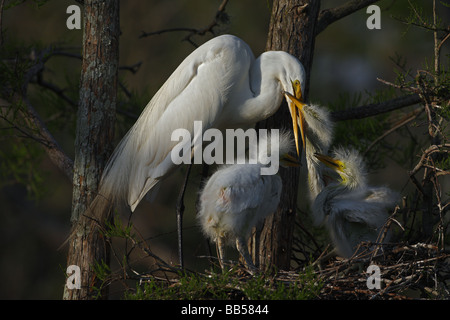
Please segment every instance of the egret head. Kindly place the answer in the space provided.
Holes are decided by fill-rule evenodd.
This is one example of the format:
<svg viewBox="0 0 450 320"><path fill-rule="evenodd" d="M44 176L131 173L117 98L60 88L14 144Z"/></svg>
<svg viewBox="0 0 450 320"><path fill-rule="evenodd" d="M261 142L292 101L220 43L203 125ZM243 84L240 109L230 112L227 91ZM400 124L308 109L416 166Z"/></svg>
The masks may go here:
<svg viewBox="0 0 450 320"><path fill-rule="evenodd" d="M298 139L298 124L300 125L301 137L302 137L303 149L305 148L305 123L303 115L303 109L304 105L303 98L303 91L302 82L297 79L290 81L292 89L288 91L286 90L284 91L289 108L292 120L293 125L293 129L296 147L297 153L299 156ZM297 107L300 110L297 114ZM292 93L289 92L292 91Z"/></svg>
<svg viewBox="0 0 450 320"><path fill-rule="evenodd" d="M297 151L297 154L299 154L298 143L298 128L297 123L300 127L301 135L302 139L303 147L304 150L306 145L305 136L305 121L303 112L305 104L303 101L303 95L304 87L301 82L297 79L294 80L291 80L292 92L286 91L286 89L284 93L286 97L288 103L289 109L293 123L293 128ZM297 114L297 108L299 112Z"/></svg>
<svg viewBox="0 0 450 320"><path fill-rule="evenodd" d="M326 155L318 154L314 154L320 161L333 170L338 173L341 179L341 184L351 189L354 189L366 185L366 171L364 163L361 157L358 152L352 149L337 148L334 152L332 157Z"/></svg>
<svg viewBox="0 0 450 320"><path fill-rule="evenodd" d="M272 52L276 62L274 62L277 66L282 65L282 70L277 69L278 71L276 76L281 85L282 92L284 93L289 109L292 120L294 136L297 153L299 155L298 139L297 108L301 109L303 106L303 101L306 81L305 70L301 62L295 57L283 51ZM305 144L304 136L302 130L303 147ZM302 121L301 119L302 115L300 115L300 126L302 126ZM271 57L270 51L265 54ZM294 101L289 97L295 97L296 101Z"/></svg>

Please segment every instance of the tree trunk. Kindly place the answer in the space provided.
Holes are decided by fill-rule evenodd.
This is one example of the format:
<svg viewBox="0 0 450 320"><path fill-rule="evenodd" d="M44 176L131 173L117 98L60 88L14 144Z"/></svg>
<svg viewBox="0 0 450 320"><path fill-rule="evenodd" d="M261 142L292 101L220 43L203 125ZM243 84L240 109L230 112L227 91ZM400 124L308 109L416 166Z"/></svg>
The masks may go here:
<svg viewBox="0 0 450 320"><path fill-rule="evenodd" d="M266 50L280 50L285 51L299 58L306 70L306 80L304 98L308 99L310 73L314 49L315 33L315 27L320 7L320 0L274 0L273 5ZM283 183L283 189L279 206L276 212L271 216L267 218L262 228L256 230L255 235L250 244L250 248L252 252L254 261L264 268L273 266L279 269L289 269L290 265L295 217L297 204L297 196L299 177L299 168L280 168L280 173ZM274 116L258 124L259 128L288 128L292 126L289 112L286 103L283 104ZM302 171L307 168L303 164Z"/></svg>
<svg viewBox="0 0 450 320"><path fill-rule="evenodd" d="M110 155L113 148L112 142L114 134L114 128L118 71L119 43L119 0L106 0L100 1L84 0L84 11L83 58L81 73L80 95L75 146L75 156L73 182L73 194L71 219L72 225L72 236L69 241L69 249L67 261L67 266L74 265L79 266L81 273L81 289L70 289L65 286L63 299L89 299L98 294L93 288L101 288L92 266L102 262L108 263L109 257L108 248L98 228L93 228L90 219L83 214L96 192L103 168ZM100 229L104 221L98 221Z"/></svg>

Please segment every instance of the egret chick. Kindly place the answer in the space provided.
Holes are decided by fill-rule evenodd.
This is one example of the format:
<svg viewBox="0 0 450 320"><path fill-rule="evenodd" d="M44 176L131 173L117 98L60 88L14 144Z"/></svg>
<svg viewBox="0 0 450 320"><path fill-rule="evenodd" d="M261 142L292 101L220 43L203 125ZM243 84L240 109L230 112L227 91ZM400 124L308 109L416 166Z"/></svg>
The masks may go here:
<svg viewBox="0 0 450 320"><path fill-rule="evenodd" d="M200 209L197 217L204 234L216 243L219 261L223 269L224 253L224 245L234 245L243 258L251 271L256 270L249 253L247 246L247 241L250 235L252 228L264 220L267 216L275 211L279 202L282 189L282 181L278 175L261 175L261 168L268 165L266 151L272 149L274 145L266 146L272 142L276 144L282 165L299 165L287 154L293 147L293 142L290 135L286 133L280 133L279 140L274 142L269 135L259 138L258 145L257 164L248 163L221 166L208 180L200 196Z"/></svg>
<svg viewBox="0 0 450 320"><path fill-rule="evenodd" d="M315 156L326 165L338 173L339 179L335 182L329 184L320 192L313 204L313 211L318 221L325 221L325 225L339 254L348 259L357 252L358 245L363 241L376 242L379 238L382 230L389 217L389 210L394 207L399 197L395 192L385 187L372 187L367 184L366 168L361 157L356 151L339 148L334 151L333 157L319 154ZM389 234L383 240L388 241Z"/></svg>
<svg viewBox="0 0 450 320"><path fill-rule="evenodd" d="M334 124L331 118L329 111L325 108L315 104L304 104L298 96L285 92L285 94L295 105L298 109L298 113L297 122L300 129L308 172L307 175L309 190L309 198L311 205L319 192L325 187L325 183L323 173L323 165L315 156L316 153L323 154L327 154L333 139ZM299 88L300 84L295 81L292 83L294 93L301 91Z"/></svg>

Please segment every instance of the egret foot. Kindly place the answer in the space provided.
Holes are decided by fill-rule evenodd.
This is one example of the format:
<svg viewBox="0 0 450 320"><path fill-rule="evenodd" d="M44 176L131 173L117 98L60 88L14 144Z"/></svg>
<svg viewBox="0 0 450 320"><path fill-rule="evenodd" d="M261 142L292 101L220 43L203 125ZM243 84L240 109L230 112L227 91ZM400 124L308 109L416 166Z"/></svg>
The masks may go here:
<svg viewBox="0 0 450 320"><path fill-rule="evenodd" d="M216 246L217 254L220 266L222 270L222 272L225 268L224 264L225 262L225 257L224 248L225 246L221 237L218 237L216 241Z"/></svg>
<svg viewBox="0 0 450 320"><path fill-rule="evenodd" d="M250 255L247 247L246 242L243 238L237 238L236 241L236 248L241 255L244 259L246 263L249 272L253 275L259 271L257 267L254 265Z"/></svg>

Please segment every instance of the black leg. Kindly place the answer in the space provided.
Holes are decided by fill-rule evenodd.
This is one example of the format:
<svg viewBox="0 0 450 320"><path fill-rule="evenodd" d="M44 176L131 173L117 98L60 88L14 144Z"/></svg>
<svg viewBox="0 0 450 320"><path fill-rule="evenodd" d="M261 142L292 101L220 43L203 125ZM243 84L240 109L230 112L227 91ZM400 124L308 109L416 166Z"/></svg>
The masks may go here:
<svg viewBox="0 0 450 320"><path fill-rule="evenodd" d="M178 240L178 244L179 258L180 268L184 268L183 250L182 241L182 220L185 207L184 204L184 197L192 164L191 162L188 167L183 185L178 198L176 212L177 210L177 222Z"/></svg>

